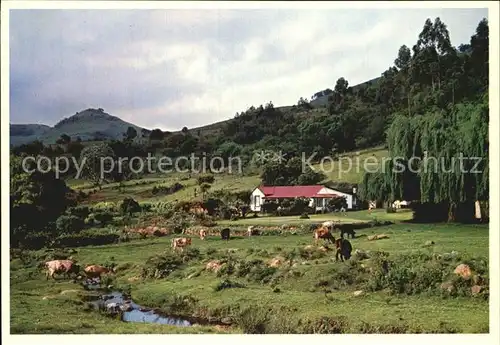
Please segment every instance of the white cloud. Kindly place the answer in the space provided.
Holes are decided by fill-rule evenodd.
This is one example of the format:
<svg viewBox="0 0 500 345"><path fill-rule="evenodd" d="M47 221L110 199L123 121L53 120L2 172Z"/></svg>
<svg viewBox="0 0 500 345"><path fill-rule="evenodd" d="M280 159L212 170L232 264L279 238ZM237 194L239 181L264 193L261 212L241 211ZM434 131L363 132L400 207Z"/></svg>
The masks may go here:
<svg viewBox="0 0 500 345"><path fill-rule="evenodd" d="M344 10L333 9L316 11L294 10L170 11L68 11L18 12L11 16L11 122L43 122L51 124L80 110L82 106L100 106L112 114L141 126L177 130L184 126L193 127L230 118L237 112L272 101L276 106L295 104L300 96L308 97L318 90L334 86L336 79L344 77L353 85L378 76L392 64L401 45L413 46L427 16L433 19L438 16L447 24L453 44L468 43L479 21L487 15L487 10L470 9Z"/></svg>

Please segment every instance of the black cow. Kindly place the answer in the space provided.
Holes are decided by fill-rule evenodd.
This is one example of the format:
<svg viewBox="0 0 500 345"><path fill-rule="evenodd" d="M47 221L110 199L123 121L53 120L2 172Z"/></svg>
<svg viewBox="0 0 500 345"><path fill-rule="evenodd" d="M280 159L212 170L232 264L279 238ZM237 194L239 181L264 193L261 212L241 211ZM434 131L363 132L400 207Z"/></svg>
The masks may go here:
<svg viewBox="0 0 500 345"><path fill-rule="evenodd" d="M344 238L344 234L347 234L347 238L355 238L355 234L356 234L353 228L348 225L346 225L340 228L341 235L341 238Z"/></svg>
<svg viewBox="0 0 500 345"><path fill-rule="evenodd" d="M336 249L336 260L337 262L340 256L340 258L342 262L343 262L345 258L346 260L350 259L352 250L352 246L350 242L346 239L340 238L335 241Z"/></svg>
<svg viewBox="0 0 500 345"><path fill-rule="evenodd" d="M224 228L226 229L221 230L221 236L222 240L229 240L230 238L230 229L228 228Z"/></svg>

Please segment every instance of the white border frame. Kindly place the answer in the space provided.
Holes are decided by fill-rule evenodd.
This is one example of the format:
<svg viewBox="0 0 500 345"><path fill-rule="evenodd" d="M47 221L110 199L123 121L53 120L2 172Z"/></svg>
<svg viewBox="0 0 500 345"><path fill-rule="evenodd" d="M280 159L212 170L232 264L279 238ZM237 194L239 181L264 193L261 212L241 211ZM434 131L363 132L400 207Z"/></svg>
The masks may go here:
<svg viewBox="0 0 500 345"><path fill-rule="evenodd" d="M500 209L498 188L493 182L499 180L499 69L499 3L492 1L476 1L472 2L456 1L411 1L401 2L391 1L369 2L319 2L227 1L222 2L208 1L196 2L180 1L174 2L142 1L2 1L1 22L1 111L1 150L2 154L1 171L2 233L2 343L15 344L29 343L44 344L52 344L58 341L80 344L97 341L98 343L116 341L122 344L134 344L142 339L147 339L148 343L178 342L183 343L216 341L218 345L229 344L233 345L235 341L242 345L251 344L256 340L275 344L282 341L288 344L308 342L336 342L341 338L348 343L355 343L365 341L373 345L437 343L468 344L479 343L483 345L500 343L499 330L499 272L499 213L494 211ZM89 339L90 335L10 335L10 302L9 225L8 212L9 206L9 55L9 9L130 9L155 9L162 8L205 9L216 8L225 9L234 8L243 9L266 8L309 8L314 7L326 8L489 8L490 46L490 135L490 209L491 209L489 246L490 254L490 333L485 335L469 335L465 334L447 335L282 335L253 336L249 335L197 335L168 335L168 340L162 335L92 335L93 339Z"/></svg>

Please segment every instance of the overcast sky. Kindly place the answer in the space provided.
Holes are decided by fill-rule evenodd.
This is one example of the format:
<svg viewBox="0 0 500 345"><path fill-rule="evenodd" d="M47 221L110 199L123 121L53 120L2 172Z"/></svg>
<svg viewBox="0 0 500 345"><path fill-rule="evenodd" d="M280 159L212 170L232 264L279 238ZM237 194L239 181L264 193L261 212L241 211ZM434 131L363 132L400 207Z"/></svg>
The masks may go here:
<svg viewBox="0 0 500 345"><path fill-rule="evenodd" d="M142 127L176 131L185 126L191 128L230 118L237 112L272 101L275 106L295 104L301 96L309 98L317 91L334 86L337 79L344 76L351 86L376 77L394 63L400 45L414 45L426 19L440 17L448 27L453 45L468 43L479 21L487 15L487 9L453 9L292 10L10 10L10 101L11 123L40 123L53 125L63 118L90 107L98 108Z"/></svg>

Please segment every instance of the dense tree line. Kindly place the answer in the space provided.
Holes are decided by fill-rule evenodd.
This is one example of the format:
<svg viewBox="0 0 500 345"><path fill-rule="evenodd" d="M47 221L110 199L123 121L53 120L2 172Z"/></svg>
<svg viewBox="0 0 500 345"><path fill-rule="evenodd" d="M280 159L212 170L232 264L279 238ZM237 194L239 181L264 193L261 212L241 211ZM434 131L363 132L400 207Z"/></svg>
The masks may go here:
<svg viewBox="0 0 500 345"><path fill-rule="evenodd" d="M489 117L488 94L488 24L485 19L480 22L468 45L461 45L458 50L452 47L446 26L438 18L433 22L427 20L417 42L410 51L406 46L401 47L394 68L393 85L399 85L399 93L390 93L406 100L407 108L397 108L387 132L387 144L391 157L398 158L386 162L384 169L376 173L365 174L360 190L362 197L373 200L390 201L398 199L413 200L425 205L440 205L448 220L470 220L473 215L475 200L487 201L489 197L489 168L488 131Z"/></svg>

